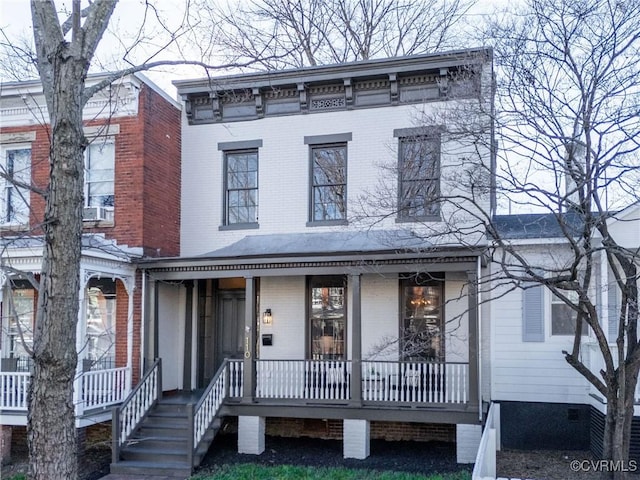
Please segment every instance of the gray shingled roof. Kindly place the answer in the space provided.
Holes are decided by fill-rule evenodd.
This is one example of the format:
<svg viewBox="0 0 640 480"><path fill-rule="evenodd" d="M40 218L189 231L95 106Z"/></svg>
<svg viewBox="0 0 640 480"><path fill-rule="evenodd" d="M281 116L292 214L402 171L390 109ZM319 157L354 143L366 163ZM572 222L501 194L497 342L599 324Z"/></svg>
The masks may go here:
<svg viewBox="0 0 640 480"><path fill-rule="evenodd" d="M199 257L220 258L254 256L270 256L324 254L334 254L383 252L412 251L429 247L429 243L409 230L391 230L379 231L301 233L259 235L251 235L223 248L201 255Z"/></svg>
<svg viewBox="0 0 640 480"><path fill-rule="evenodd" d="M562 227L563 223L569 230L568 231L575 235L579 234L582 222L582 218L577 213L563 213L560 221L555 213L544 213L542 214L532 214L498 215L494 216L494 223L498 231L503 238L515 239L556 238L566 237Z"/></svg>

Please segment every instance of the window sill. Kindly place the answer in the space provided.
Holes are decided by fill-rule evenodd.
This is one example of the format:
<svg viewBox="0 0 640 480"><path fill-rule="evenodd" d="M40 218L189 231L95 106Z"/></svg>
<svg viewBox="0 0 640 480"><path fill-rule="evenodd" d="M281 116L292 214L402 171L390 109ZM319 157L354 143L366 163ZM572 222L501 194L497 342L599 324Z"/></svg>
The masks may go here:
<svg viewBox="0 0 640 480"><path fill-rule="evenodd" d="M308 221L306 224L307 227L312 227L333 226L337 226L335 225L344 226L349 224L348 220L324 220L322 221Z"/></svg>
<svg viewBox="0 0 640 480"><path fill-rule="evenodd" d="M438 222L442 221L441 215L433 215L431 216L409 217L397 217L395 220L396 223L427 222Z"/></svg>
<svg viewBox="0 0 640 480"><path fill-rule="evenodd" d="M116 223L112 220L91 220L83 219L82 224L83 222L83 229L86 228L95 228L114 227Z"/></svg>
<svg viewBox="0 0 640 480"><path fill-rule="evenodd" d="M235 224L223 225L219 226L219 231L241 230L254 229L258 229L259 227L259 223L255 222L256 223L239 223Z"/></svg>
<svg viewBox="0 0 640 480"><path fill-rule="evenodd" d="M0 224L0 232L22 231L29 230L29 225L28 223L26 224Z"/></svg>

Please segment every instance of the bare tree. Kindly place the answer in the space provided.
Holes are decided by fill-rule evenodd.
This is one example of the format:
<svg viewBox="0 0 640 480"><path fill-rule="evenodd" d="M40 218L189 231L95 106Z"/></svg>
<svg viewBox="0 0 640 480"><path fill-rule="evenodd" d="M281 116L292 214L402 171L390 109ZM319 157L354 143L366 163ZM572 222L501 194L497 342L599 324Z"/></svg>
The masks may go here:
<svg viewBox="0 0 640 480"><path fill-rule="evenodd" d="M515 290L527 291L543 286L568 315L566 319L572 338L572 348L562 352L566 361L606 400L604 459L624 462L628 461L635 393L640 365L640 345L638 335L638 293L640 250L619 233L619 226L628 221L629 205L637 207L640 172L640 35L638 24L640 4L637 0L527 0L522 8L491 23L489 32L495 49L497 82L494 113L491 102L479 95L480 102L447 102L415 116L419 125L438 125L441 131L439 176L415 174L423 169L402 169L402 163L392 165L400 179L405 175L422 183L412 186L410 208L437 211L439 222L426 222L416 230L432 244L485 245L492 264L479 281L488 301L495 301ZM551 247L524 247L509 233L510 219L495 215L494 202L489 201L491 192L517 209L541 212L515 228L522 231L529 229L540 238L560 237L562 242ZM386 207L386 212L368 219L382 223L384 215L399 215L406 202L399 202L402 180L379 185L370 195L378 213ZM607 296L607 287L597 283L603 269L609 270L610 288L619 293L613 325L609 325L607 311L600 310L598 302ZM588 362L583 332L589 330L603 368ZM497 169L491 160L495 144L490 133L494 125L497 136ZM624 478L625 472L617 471L614 478Z"/></svg>
<svg viewBox="0 0 640 480"><path fill-rule="evenodd" d="M205 69L237 67L241 65L220 65L213 67L198 60L186 61L179 47L173 59L164 59L168 48L190 33L192 25L186 20L176 29L169 28L152 2L145 2L145 11L138 34L127 47L122 43L121 58L125 66L104 80L90 86L85 83L91 64L97 61L95 54L116 7L117 0L94 0L82 8L80 0L71 1L72 9L63 19L53 0L31 0L31 7L35 50L26 41L14 41L3 30L0 43L7 54L3 63L3 74L10 70L19 80L35 65L42 84L48 115L42 121L48 124L50 173L48 186L44 191L22 183L12 172L2 171L0 175L22 191L43 195L45 199L45 212L40 227L44 238L42 269L37 285L38 295L32 353L34 366L28 401L28 436L30 455L30 479L77 479L76 433L73 400L73 385L77 363L76 340L76 324L78 317L84 171L84 151L89 142L83 131L83 108L91 97L117 79L135 72L166 65L195 65ZM149 17L155 18L160 34L152 36L144 29ZM136 57L134 47L145 47L144 57Z"/></svg>
<svg viewBox="0 0 640 480"><path fill-rule="evenodd" d="M224 61L237 62L254 61L268 69L309 66L433 52L455 45L455 29L474 2L470 0L443 1L439 0L263 0L220 2L196 0L202 39L210 39L204 52L210 55L222 51L228 56ZM211 25L219 26L212 35Z"/></svg>

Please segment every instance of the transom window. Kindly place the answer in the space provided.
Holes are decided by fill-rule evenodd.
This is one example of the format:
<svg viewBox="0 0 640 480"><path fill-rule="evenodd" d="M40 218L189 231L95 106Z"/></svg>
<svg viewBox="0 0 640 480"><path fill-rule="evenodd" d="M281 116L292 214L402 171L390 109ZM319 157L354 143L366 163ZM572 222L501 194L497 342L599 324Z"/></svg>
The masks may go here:
<svg viewBox="0 0 640 480"><path fill-rule="evenodd" d="M346 290L344 277L338 276L319 277L310 277L309 287L310 301L310 308L309 317L310 321L311 345L310 351L312 359L345 359L345 334L346 330L345 301Z"/></svg>
<svg viewBox="0 0 640 480"><path fill-rule="evenodd" d="M347 150L346 143L337 145L317 146L311 147L312 167L312 198L311 221L315 222L330 221L339 221L346 220L346 170Z"/></svg>
<svg viewBox="0 0 640 480"><path fill-rule="evenodd" d="M226 152L225 157L225 225L257 223L258 219L258 154L257 150Z"/></svg>
<svg viewBox="0 0 640 480"><path fill-rule="evenodd" d="M551 295L551 331L552 335L575 335L576 330L577 312L574 310L561 299L553 293ZM577 304L578 300L577 292L569 291L565 293L572 303ZM587 335L588 331L588 325L583 320L581 335Z"/></svg>
<svg viewBox="0 0 640 480"><path fill-rule="evenodd" d="M6 178L0 180L2 186L0 212L0 224L21 225L28 225L29 217L30 191L27 187L30 183L31 177L31 151L30 147L19 146L2 148L2 158L0 161L0 169Z"/></svg>
<svg viewBox="0 0 640 480"><path fill-rule="evenodd" d="M434 219L439 216L440 208L438 200L440 193L440 135L418 135L409 137L402 137L399 141L399 181L398 218L403 219Z"/></svg>
<svg viewBox="0 0 640 480"><path fill-rule="evenodd" d="M87 147L85 154L85 219L108 220L113 220L113 212L115 200L115 189L114 185L115 173L115 146L112 140L97 139Z"/></svg>

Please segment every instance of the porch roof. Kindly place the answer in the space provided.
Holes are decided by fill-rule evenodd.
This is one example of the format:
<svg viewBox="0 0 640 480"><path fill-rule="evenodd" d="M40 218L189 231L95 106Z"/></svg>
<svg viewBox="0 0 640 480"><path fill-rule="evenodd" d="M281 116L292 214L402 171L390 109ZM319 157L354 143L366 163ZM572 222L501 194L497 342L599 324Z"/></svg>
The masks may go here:
<svg viewBox="0 0 640 480"><path fill-rule="evenodd" d="M348 270L352 272L374 268L378 271L385 268L395 271L401 266L401 270L414 271L418 264L425 265L431 263L440 265L439 269L457 269L474 265L478 256L482 256L484 250L480 244L477 249L452 245L437 246L409 229L343 232L290 233L284 234L248 235L232 244L204 254L188 257L178 257L159 259L147 259L139 263L140 268L161 272L185 273L194 279L200 275L209 276L214 272L221 276L249 273L265 275L279 275L308 272L311 267L317 274L343 273ZM182 274L174 278L183 278ZM318 269L327 270L320 273Z"/></svg>
<svg viewBox="0 0 640 480"><path fill-rule="evenodd" d="M267 257L290 255L314 255L389 252L397 253L423 250L434 247L426 239L408 230L386 230L384 231L331 232L249 235L232 244L202 255L199 257L212 258Z"/></svg>

